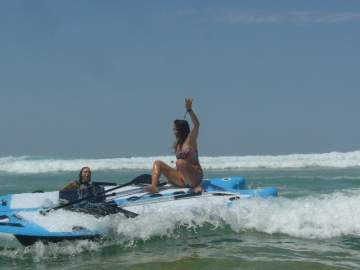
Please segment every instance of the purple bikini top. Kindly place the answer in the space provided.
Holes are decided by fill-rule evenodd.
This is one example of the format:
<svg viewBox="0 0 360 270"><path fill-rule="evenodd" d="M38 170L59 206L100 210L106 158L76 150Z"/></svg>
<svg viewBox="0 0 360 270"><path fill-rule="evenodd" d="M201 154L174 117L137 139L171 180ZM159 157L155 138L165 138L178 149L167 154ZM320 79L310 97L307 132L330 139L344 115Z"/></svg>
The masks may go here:
<svg viewBox="0 0 360 270"><path fill-rule="evenodd" d="M192 150L194 149L189 148L188 149L182 150L177 153L176 156L177 159L187 159L191 158L195 153L196 155L196 151Z"/></svg>

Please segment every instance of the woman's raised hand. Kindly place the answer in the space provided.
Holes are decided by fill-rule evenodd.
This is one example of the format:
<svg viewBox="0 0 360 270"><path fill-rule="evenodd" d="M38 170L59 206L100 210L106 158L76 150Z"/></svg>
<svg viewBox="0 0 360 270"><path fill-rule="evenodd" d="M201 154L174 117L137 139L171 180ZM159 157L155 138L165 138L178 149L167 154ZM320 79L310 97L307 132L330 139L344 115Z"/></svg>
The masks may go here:
<svg viewBox="0 0 360 270"><path fill-rule="evenodd" d="M186 98L185 101L185 106L186 110L192 110L192 105L193 99L191 98Z"/></svg>

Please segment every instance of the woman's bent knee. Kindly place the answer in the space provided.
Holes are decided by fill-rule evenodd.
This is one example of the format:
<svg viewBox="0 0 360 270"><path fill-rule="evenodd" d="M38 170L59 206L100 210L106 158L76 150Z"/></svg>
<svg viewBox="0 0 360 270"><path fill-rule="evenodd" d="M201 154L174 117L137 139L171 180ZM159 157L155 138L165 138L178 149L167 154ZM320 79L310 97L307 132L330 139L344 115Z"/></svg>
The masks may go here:
<svg viewBox="0 0 360 270"><path fill-rule="evenodd" d="M158 167L159 169L162 165L164 163L160 160L155 160L153 164L153 167Z"/></svg>

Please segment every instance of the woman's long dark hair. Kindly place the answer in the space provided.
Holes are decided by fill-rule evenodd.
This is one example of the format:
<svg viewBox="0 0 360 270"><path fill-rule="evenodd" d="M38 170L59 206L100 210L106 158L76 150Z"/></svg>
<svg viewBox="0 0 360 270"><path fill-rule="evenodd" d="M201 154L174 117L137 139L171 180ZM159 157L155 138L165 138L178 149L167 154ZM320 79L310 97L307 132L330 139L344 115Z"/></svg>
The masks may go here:
<svg viewBox="0 0 360 270"><path fill-rule="evenodd" d="M190 127L187 121L185 120L180 120L176 119L178 120L174 120L174 124L175 128L177 131L176 140L173 146L174 151L175 153L179 145L183 145L187 137L190 132Z"/></svg>

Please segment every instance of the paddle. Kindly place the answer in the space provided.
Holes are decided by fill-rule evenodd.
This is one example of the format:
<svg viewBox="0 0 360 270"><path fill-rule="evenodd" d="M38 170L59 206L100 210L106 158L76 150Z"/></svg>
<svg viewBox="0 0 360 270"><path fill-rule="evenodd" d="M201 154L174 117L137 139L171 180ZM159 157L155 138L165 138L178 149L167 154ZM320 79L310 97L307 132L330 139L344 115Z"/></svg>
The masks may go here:
<svg viewBox="0 0 360 270"><path fill-rule="evenodd" d="M151 175L147 174L143 174L139 176L138 176L129 182L126 183L107 190L102 192L76 200L68 203L51 208L45 210L41 210L40 213L43 215L45 215L51 211L54 211L60 209L79 203L105 194L120 188L132 185L139 184L150 183L151 181ZM113 193L105 196L103 197L115 196L116 194L117 193ZM134 213L132 213L136 215L138 214Z"/></svg>
<svg viewBox="0 0 360 270"><path fill-rule="evenodd" d="M70 210L83 213L94 215L96 217L103 217L109 215L120 213L124 214L128 218L133 218L139 215L126 209L125 209L120 206L113 200L109 201L87 205L84 207L74 208ZM103 197L113 196L117 198L130 195L138 193L145 190L143 188L136 188L136 189L108 194ZM168 183L164 182L158 185L159 191L167 189L167 187L163 187ZM139 197L135 197L138 199L142 197L150 194L151 193L146 193ZM126 200L132 199L133 201L134 197L131 197Z"/></svg>
<svg viewBox="0 0 360 270"><path fill-rule="evenodd" d="M98 218L101 217L106 217L104 216L120 213L124 214L126 218L134 218L138 216L138 214L131 211L125 209L117 205L114 201L109 201L111 202L105 202L100 204L86 205L86 207L82 208L75 208L71 210L73 211L92 215Z"/></svg>
<svg viewBox="0 0 360 270"><path fill-rule="evenodd" d="M116 186L119 184L112 182L106 182L100 181L102 182L96 181L97 182L92 181L92 184L102 186Z"/></svg>

